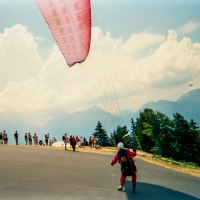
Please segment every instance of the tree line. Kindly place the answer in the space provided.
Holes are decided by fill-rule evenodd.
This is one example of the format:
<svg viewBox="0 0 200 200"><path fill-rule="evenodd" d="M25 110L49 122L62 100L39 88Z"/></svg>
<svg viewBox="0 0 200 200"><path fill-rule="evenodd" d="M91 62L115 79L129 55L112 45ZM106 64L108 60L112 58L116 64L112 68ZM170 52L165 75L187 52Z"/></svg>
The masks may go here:
<svg viewBox="0 0 200 200"><path fill-rule="evenodd" d="M196 165L200 166L200 130L196 123L192 118L189 123L181 114L177 113L173 114L173 118L171 119L163 113L156 111L147 108L140 112L140 113L136 120L131 119L131 130L129 131L126 126L118 126L114 132L109 137L107 133L104 129L102 124L98 121L97 125L93 134L97 138L100 145L103 146L116 146L118 142L123 142L127 148L138 149L146 152L156 154L164 157L171 158L177 161L191 162L196 164ZM124 135L129 135L125 138Z"/></svg>

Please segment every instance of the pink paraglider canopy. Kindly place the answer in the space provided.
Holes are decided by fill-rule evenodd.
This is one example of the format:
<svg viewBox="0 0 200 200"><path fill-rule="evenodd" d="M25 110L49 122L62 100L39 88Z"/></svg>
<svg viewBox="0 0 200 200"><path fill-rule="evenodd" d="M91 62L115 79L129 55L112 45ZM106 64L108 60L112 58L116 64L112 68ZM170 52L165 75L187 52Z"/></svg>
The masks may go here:
<svg viewBox="0 0 200 200"><path fill-rule="evenodd" d="M86 58L89 52L90 47L91 33L91 11L90 0L36 0L40 10L51 31L53 36L69 67L70 67L77 63L82 63Z"/></svg>

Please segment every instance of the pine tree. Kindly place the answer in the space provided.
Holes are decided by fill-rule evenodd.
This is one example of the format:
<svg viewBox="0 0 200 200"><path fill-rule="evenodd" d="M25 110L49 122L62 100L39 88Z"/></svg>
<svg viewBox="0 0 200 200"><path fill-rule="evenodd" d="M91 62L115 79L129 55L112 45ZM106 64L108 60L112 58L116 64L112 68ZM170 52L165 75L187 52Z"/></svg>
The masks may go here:
<svg viewBox="0 0 200 200"><path fill-rule="evenodd" d="M141 147L138 140L136 133L136 126L134 121L132 117L131 120L131 133L129 137L130 139L130 145L132 149L138 149L138 146L140 150L141 148Z"/></svg>
<svg viewBox="0 0 200 200"><path fill-rule="evenodd" d="M136 127L136 133L139 137L139 140L144 151L151 152L161 155L163 155L168 151L168 147L165 152L164 145L165 147L169 145L167 142L166 138L170 137L167 137L170 129L167 128L169 128L170 120L167 116L159 112L155 111L151 109L144 109L144 111L140 113L140 118L137 118Z"/></svg>
<svg viewBox="0 0 200 200"><path fill-rule="evenodd" d="M142 113L141 111L138 119L137 117L136 126L136 132L135 132L138 138L140 144L143 151L150 152L151 152L153 148L155 143L154 142L152 138L152 128L151 117L153 110L149 109L144 109L144 110Z"/></svg>
<svg viewBox="0 0 200 200"><path fill-rule="evenodd" d="M116 132L115 130L113 133L111 133L110 141L110 145L114 147L114 146L118 146L117 145L115 140Z"/></svg>
<svg viewBox="0 0 200 200"><path fill-rule="evenodd" d="M135 125L136 126L135 129L135 133L137 136L139 142L138 143L140 144L141 148L142 151L145 147L145 142L144 137L142 133L144 129L143 124L143 117L142 112L140 112L139 117L137 117ZM138 144L137 145L136 149L139 149L140 148Z"/></svg>
<svg viewBox="0 0 200 200"><path fill-rule="evenodd" d="M196 147L197 146L199 146L198 140L198 136L199 132L196 130L194 122L192 122L192 127L191 124L186 120L185 120L183 116L178 113L177 113L173 115L174 117L173 121L174 123L173 131L174 139L174 148L175 152L174 153L173 158L178 159L176 160L188 161L192 162L193 158L191 157L193 156L195 152L198 154Z"/></svg>
<svg viewBox="0 0 200 200"><path fill-rule="evenodd" d="M106 131L104 130L102 124L98 121L97 125L93 134L93 136L97 138L98 140L99 145L103 146L107 146L110 145L109 138Z"/></svg>
<svg viewBox="0 0 200 200"><path fill-rule="evenodd" d="M192 119L191 119L190 123L190 127L188 140L187 142L189 146L187 152L188 150L188 154L187 161L197 163L199 166L200 164L200 158L199 154L200 150L200 132L199 127L198 127L196 122Z"/></svg>
<svg viewBox="0 0 200 200"><path fill-rule="evenodd" d="M156 130L154 134L156 137L154 138L158 141L156 142L159 154L162 156L170 157L171 153L172 143L173 139L173 135L171 127L172 127L172 121L164 114L160 112L157 112L156 115L156 122L154 125L154 127Z"/></svg>
<svg viewBox="0 0 200 200"><path fill-rule="evenodd" d="M131 141L129 136L125 137L123 136L125 135L129 132L128 131L126 126L120 127L122 126L118 126L116 130L114 131L113 136L114 138L114 133L117 138L117 143L121 142L124 143L125 148L131 148L131 145L130 144L132 140ZM115 143L117 146L116 142L115 140Z"/></svg>
<svg viewBox="0 0 200 200"><path fill-rule="evenodd" d="M200 165L200 159L199 155L200 149L200 131L193 119L189 122L182 117L178 112L172 116L175 117L171 120L164 114L160 112L154 111L150 109L144 109L144 111L140 112L139 116L136 120L135 124L132 119L132 133L135 128L135 134L136 134L143 151L157 153L163 156L172 158L176 160L181 160L183 161L197 163L197 165Z"/></svg>

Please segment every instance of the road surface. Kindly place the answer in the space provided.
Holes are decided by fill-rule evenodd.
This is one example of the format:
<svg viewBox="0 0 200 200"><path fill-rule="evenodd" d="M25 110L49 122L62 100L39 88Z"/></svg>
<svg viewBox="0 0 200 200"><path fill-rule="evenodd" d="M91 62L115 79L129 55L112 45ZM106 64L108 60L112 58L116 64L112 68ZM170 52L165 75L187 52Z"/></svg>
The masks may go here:
<svg viewBox="0 0 200 200"><path fill-rule="evenodd" d="M156 199L160 200L164 199L169 200L195 200L200 199L200 178L175 171L151 164L140 159L135 158L138 170L137 179L137 185L136 192L132 192L131 178L128 179L122 192L115 190L119 186L120 168L119 164L112 166L110 165L113 155L107 155L92 153L66 151L55 148L43 147L9 145L5 146L0 145L0 200L33 200L63 200L68 199L73 200L98 199L102 200L117 199L131 199L138 200Z"/></svg>

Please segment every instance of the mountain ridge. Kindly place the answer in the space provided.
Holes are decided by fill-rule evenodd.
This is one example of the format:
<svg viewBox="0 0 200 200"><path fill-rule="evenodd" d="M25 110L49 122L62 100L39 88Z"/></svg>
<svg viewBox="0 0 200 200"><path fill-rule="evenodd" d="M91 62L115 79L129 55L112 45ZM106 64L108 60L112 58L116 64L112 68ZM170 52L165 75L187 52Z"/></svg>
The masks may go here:
<svg viewBox="0 0 200 200"><path fill-rule="evenodd" d="M200 124L200 117L198 113L200 113L200 89L197 89L190 91L183 95L178 99L176 101L160 100L156 102L149 102L143 105L142 108L137 111L137 114L142 110L146 109L144 108L149 108L163 113L167 115L169 118L173 117L173 114L177 112L184 116L186 120L190 121L192 119L199 124Z"/></svg>
<svg viewBox="0 0 200 200"><path fill-rule="evenodd" d="M196 89L186 93L176 100L177 101L160 100L156 102L149 102L143 105L141 109L134 113L134 112L127 110L123 110L118 114L113 114L108 112L97 106L90 107L90 108L83 111L79 111L71 113L64 112L57 112L54 118L44 125L40 127L27 122L25 117L21 117L16 114L14 115L0 115L0 123L1 131L6 130L9 136L9 143L14 143L13 133L17 130L19 133L19 143L24 144L23 137L25 132L37 133L40 139L44 140L44 136L46 133L50 133L50 138L56 137L57 140L61 140L63 134L66 133L69 135L78 135L84 137L88 140L89 136L91 136L94 131L98 121L100 121L109 136L116 129L118 125L122 126L126 125L129 131L131 127L131 117L135 120L140 115L138 114L146 108L155 110L161 112L171 118L173 117L173 114L177 112L184 116L186 120L190 121L192 118L198 124L200 125L200 89Z"/></svg>

